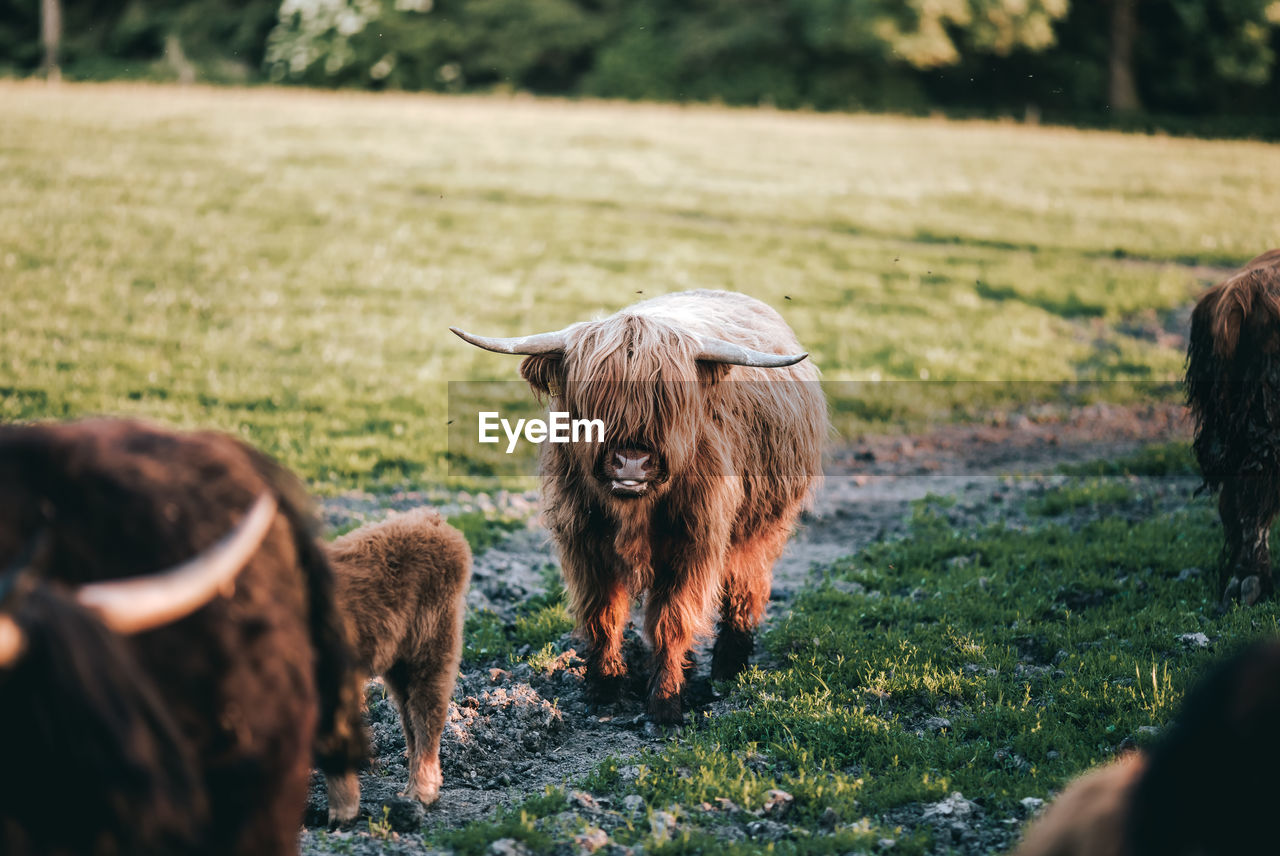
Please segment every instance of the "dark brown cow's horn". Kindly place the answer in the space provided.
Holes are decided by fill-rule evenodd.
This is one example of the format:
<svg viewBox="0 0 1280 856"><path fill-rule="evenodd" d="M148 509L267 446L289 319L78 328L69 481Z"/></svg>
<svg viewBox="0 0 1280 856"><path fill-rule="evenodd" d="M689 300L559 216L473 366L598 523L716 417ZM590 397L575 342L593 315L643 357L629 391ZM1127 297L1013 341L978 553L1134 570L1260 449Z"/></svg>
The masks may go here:
<svg viewBox="0 0 1280 856"><path fill-rule="evenodd" d="M719 339L703 336L701 340L701 352L695 357L699 360L752 367L775 368L790 366L803 360L808 356L807 352L793 355L778 355L758 351Z"/></svg>
<svg viewBox="0 0 1280 856"><path fill-rule="evenodd" d="M77 599L80 604L95 611L106 626L121 634L133 634L156 628L187 616L209 602L219 591L227 588L259 548L275 517L277 506L274 495L263 494L239 525L216 544L177 567L141 577L85 585L78 590Z"/></svg>
<svg viewBox="0 0 1280 856"><path fill-rule="evenodd" d="M521 337L499 338L483 337L472 334L455 327L449 327L453 333L469 343L486 350L498 353L521 355L537 355L564 352L566 345L565 330L535 334Z"/></svg>

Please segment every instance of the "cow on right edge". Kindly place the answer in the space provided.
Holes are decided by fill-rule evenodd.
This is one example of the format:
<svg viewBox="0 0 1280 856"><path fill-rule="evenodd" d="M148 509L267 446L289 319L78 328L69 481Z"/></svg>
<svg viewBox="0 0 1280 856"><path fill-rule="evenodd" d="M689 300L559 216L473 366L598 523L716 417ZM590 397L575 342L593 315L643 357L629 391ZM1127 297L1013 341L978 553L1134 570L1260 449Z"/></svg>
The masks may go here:
<svg viewBox="0 0 1280 856"><path fill-rule="evenodd" d="M1195 422L1194 451L1207 489L1219 494L1219 510L1225 537L1220 583L1224 607L1238 601L1247 606L1274 593L1268 538L1271 525L1280 509L1280 249L1257 256L1230 277L1208 290L1199 300L1192 315L1185 381L1188 403Z"/></svg>
<svg viewBox="0 0 1280 856"><path fill-rule="evenodd" d="M1277 852L1274 813L1280 792L1275 773L1280 767L1280 732L1274 726L1280 716L1280 641L1258 642L1210 669L1185 700L1175 721L1149 750L1130 753L1071 782L1038 820L1032 822L1014 856L1241 856Z"/></svg>

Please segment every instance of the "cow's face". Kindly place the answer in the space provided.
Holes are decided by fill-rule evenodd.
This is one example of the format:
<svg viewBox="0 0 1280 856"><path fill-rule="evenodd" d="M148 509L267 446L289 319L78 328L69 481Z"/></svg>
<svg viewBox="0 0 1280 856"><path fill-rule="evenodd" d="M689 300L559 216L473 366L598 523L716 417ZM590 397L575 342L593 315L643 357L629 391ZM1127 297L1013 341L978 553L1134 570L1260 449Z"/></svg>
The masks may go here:
<svg viewBox="0 0 1280 856"><path fill-rule="evenodd" d="M604 442L561 445L570 459L573 472L605 501L620 503L655 500L683 479L724 475L722 450L699 450L708 422L723 415L714 413L710 390L734 365L773 368L792 365L808 356L768 354L694 332L682 326L679 319L647 313L626 311L599 321L579 323L555 332L503 339L482 338L451 327L462 339L492 352L527 355L519 370L539 397L547 400L553 411L567 411L572 419L600 420L604 426Z"/></svg>
<svg viewBox="0 0 1280 856"><path fill-rule="evenodd" d="M693 467L706 418L707 391L729 367L698 359L699 342L673 325L638 316L624 316L574 326L561 353L529 356L522 362L521 372L538 396L547 400L551 409L567 411L572 419L600 420L604 427L603 441L572 444L564 448L580 478L589 482L602 498L625 503L658 497Z"/></svg>

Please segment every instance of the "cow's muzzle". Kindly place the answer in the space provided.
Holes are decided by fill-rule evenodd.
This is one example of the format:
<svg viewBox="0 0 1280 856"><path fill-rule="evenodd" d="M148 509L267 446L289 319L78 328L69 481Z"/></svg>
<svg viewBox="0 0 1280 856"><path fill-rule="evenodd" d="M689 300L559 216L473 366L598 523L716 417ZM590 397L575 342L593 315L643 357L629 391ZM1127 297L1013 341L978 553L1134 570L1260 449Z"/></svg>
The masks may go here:
<svg viewBox="0 0 1280 856"><path fill-rule="evenodd" d="M643 496L652 488L666 480L660 463L659 456L650 450L637 448L616 448L610 450L605 454L601 471L601 480L607 484L612 495L621 498L631 498Z"/></svg>

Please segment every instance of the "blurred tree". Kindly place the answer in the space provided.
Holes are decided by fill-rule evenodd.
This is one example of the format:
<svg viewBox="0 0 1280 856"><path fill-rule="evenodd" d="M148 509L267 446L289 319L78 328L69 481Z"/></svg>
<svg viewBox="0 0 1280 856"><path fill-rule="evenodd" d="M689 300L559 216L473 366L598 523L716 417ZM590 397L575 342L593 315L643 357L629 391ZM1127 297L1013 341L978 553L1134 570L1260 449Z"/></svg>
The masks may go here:
<svg viewBox="0 0 1280 856"><path fill-rule="evenodd" d="M1109 0L1111 8L1110 15L1110 34L1108 71L1109 75L1108 101L1112 110L1120 114L1132 113L1141 110L1141 102L1137 90L1134 63L1134 43L1138 35L1136 7L1138 0Z"/></svg>
<svg viewBox="0 0 1280 856"><path fill-rule="evenodd" d="M41 0L41 27L43 54L42 71L47 81L56 82L61 79L61 70L59 62L59 56L62 28L62 17L60 0Z"/></svg>
<svg viewBox="0 0 1280 856"><path fill-rule="evenodd" d="M585 70L604 31L598 10L571 0L283 0L266 52L266 65L270 78L327 85L450 91L477 86L519 88L539 92L571 91Z"/></svg>

